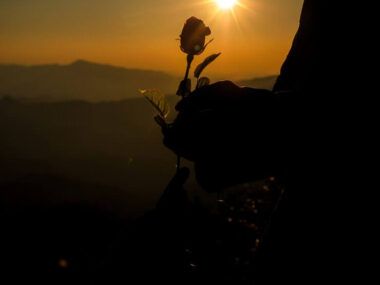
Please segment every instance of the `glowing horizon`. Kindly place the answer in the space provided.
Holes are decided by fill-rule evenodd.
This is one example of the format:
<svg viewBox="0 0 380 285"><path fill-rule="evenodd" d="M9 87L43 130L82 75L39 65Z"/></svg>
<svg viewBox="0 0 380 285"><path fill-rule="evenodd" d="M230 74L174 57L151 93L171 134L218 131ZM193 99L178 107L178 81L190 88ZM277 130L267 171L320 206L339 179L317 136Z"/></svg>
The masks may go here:
<svg viewBox="0 0 380 285"><path fill-rule="evenodd" d="M195 60L195 64L211 53L222 52L218 62L210 67L208 74L220 78L245 78L277 74L288 52L297 28L303 0L238 0L232 9L220 9L216 0L161 0L158 6L156 0L110 0L106 2L99 0L36 0L32 1L24 0L15 1L3 0L0 4L0 63L10 63L31 65L53 63L68 64L78 59L130 68L160 70L173 74L182 74L185 58L179 47L178 38L185 20L191 16L201 17L211 29L213 41L202 55Z"/></svg>

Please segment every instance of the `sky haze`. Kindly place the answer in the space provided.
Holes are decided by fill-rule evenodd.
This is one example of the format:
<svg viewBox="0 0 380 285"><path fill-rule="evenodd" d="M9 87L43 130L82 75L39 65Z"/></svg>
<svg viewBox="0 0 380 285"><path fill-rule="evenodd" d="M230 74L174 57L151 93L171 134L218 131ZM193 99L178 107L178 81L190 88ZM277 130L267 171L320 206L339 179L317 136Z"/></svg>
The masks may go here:
<svg viewBox="0 0 380 285"><path fill-rule="evenodd" d="M185 62L185 55L180 51L178 39L185 20L191 16L195 16L204 20L211 29L214 41L200 57L196 59L197 63L207 55L220 51L223 55L209 68L208 73L219 78L247 78L279 73L280 67L286 56L297 28L303 0L241 0L232 10L220 10L214 0L128 0L16 0L0 0L0 63L13 63L30 65L52 63L67 64L77 59L81 59L131 68L161 70L174 74L184 74Z"/></svg>

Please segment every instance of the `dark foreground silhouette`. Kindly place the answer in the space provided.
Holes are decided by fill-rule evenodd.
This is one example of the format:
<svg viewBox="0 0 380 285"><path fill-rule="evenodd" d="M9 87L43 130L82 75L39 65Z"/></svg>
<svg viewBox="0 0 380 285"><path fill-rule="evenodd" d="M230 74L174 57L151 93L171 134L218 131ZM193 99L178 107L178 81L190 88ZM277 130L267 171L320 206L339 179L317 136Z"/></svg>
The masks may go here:
<svg viewBox="0 0 380 285"><path fill-rule="evenodd" d="M343 151L342 145L348 144L343 135L348 124L341 106L346 102L340 97L344 92L344 84L337 86L330 74L341 60L337 47L343 50L344 46L333 41L330 36L338 27L331 19L332 10L326 1L306 0L303 7L300 26L273 91L240 87L228 81L215 83L195 91L176 106L179 114L175 122L163 131L165 138L164 143L175 152L194 162L197 179L205 189L212 192L219 191L229 186L273 176L283 184L285 189L265 231L251 273L256 284L309 284L313 282L341 282L353 277L353 272L359 272L359 261L352 251L352 233L348 225L350 210L347 206L351 194L344 185L355 178L348 173L359 173L352 157ZM322 73L327 81L321 82ZM346 272L351 268L351 275Z"/></svg>
<svg viewBox="0 0 380 285"><path fill-rule="evenodd" d="M189 199L183 185L189 175L186 168L180 169L166 189L155 210L134 221L125 221L104 211L83 205L72 205L24 208L14 212L0 212L3 223L1 271L4 275L8 274L16 284L20 280L38 280L40 284L112 284L137 283L192 284L204 282L212 284L309 284L340 283L350 278L358 271L360 259L355 256L355 236L348 213L347 192L342 193L343 181L349 181L347 169L353 165L340 150L342 140L337 140L337 130L341 130L342 124L332 118L331 109L336 113L337 96L341 91L326 85L331 83L328 70L332 63L329 53L331 44L326 38L333 24L327 20L327 1L305 0L299 31L273 90L241 88L228 81L215 83L192 94L177 105L179 114L173 125L163 130L165 144L176 153L194 162L197 179L206 190L223 193L212 207L204 205L197 199ZM321 85L321 74L326 75Z"/></svg>

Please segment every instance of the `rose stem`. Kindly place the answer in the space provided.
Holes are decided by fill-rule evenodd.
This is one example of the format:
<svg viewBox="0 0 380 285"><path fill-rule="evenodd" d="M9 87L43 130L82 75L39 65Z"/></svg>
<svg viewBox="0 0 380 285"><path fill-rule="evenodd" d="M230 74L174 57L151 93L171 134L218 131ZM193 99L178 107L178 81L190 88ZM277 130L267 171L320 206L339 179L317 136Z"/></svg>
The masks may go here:
<svg viewBox="0 0 380 285"><path fill-rule="evenodd" d="M189 54L187 57L187 66L185 74L184 81L183 81L186 88L187 88L187 82L191 65L192 62L194 58L194 56ZM181 160L181 156L179 154L177 157L177 172L179 171L180 167ZM183 99L185 97L185 93L183 93L181 95ZM187 89L186 91L188 91Z"/></svg>
<svg viewBox="0 0 380 285"><path fill-rule="evenodd" d="M187 58L187 66L185 75L184 80L184 81L187 87L187 82L186 82L188 78L189 73L192 61L193 61L194 57L193 55L188 55ZM181 95L184 97L184 94Z"/></svg>

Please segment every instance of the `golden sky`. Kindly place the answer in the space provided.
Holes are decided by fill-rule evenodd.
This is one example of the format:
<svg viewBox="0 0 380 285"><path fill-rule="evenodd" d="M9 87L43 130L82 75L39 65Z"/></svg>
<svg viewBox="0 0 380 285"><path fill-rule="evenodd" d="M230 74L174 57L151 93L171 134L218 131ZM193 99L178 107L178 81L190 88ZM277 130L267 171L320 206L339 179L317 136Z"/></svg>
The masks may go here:
<svg viewBox="0 0 380 285"><path fill-rule="evenodd" d="M180 51L177 39L186 19L193 16L203 19L211 29L214 40L202 55L196 58L196 64L206 56L221 51L222 55L210 67L206 72L214 77L235 79L277 74L287 54L297 28L303 0L239 0L241 5L235 5L233 10L220 10L215 0L0 0L0 63L37 64L55 63L67 64L77 59L82 59L132 68L161 70L174 74L183 74L185 67L185 55Z"/></svg>

